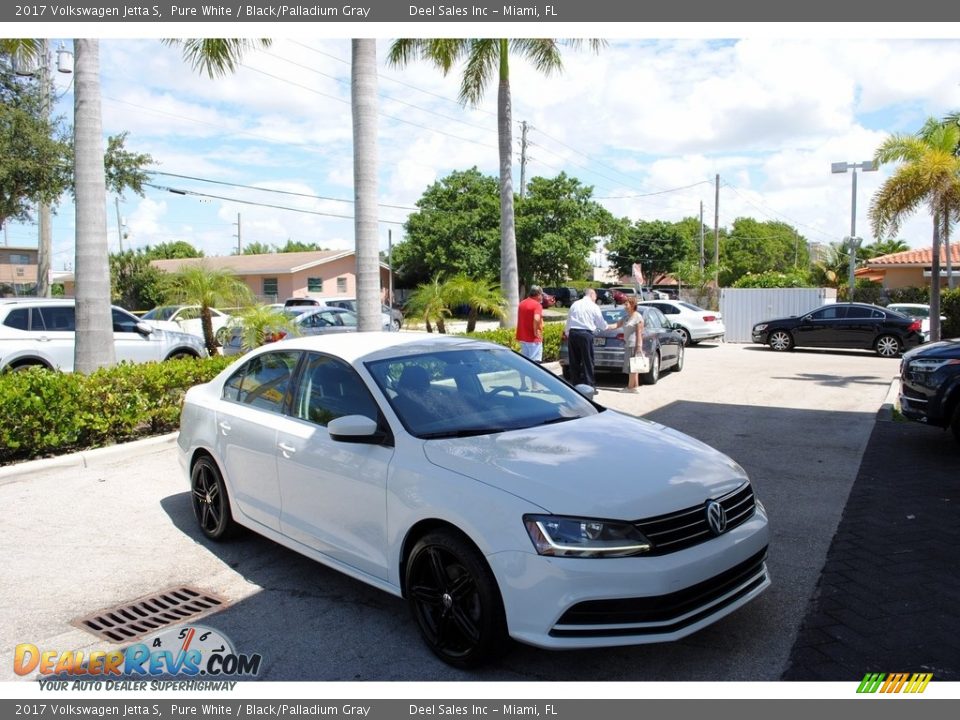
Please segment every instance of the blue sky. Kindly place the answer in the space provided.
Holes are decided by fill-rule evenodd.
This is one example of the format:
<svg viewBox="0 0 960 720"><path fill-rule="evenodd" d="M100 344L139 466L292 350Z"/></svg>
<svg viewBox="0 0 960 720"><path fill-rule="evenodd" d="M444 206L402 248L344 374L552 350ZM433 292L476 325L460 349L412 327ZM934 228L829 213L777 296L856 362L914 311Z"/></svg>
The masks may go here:
<svg viewBox="0 0 960 720"><path fill-rule="evenodd" d="M722 227L741 216L781 220L795 226L809 241L827 243L849 234L851 176L830 174L831 162L868 160L888 133L917 131L924 119L960 109L956 58L960 59L959 40L832 38L814 30L758 33L743 39L674 36L680 39L611 37L602 52L564 51L565 72L545 79L519 60L511 67L517 160L513 180L519 184L519 121L530 124L528 176L567 173L594 187L594 195L616 215L649 220L696 216L702 200L706 224L713 226L715 174L720 174L719 218ZM153 184L199 194L183 195L151 187L143 199L129 193L119 202L128 248L185 239L211 255L235 250L238 213L243 243L284 244L288 238L338 249L353 245L352 209L349 39L316 36L300 25L299 35L276 40L268 51L249 54L235 74L213 81L188 69L176 51L153 39L101 38L104 132L129 131L128 147L152 154L157 163ZM497 175L496 88L492 87L479 108L463 108L457 101L457 81L422 63L399 69L384 64L390 34L379 41L381 246L386 250L388 229L398 243L403 221L427 186L450 172L476 166L489 175ZM73 261L73 207L66 198L54 219L54 270L62 270ZM890 171L859 175L857 234L871 242L866 213L871 195ZM930 245L930 219L921 211L899 234L913 247ZM36 226L10 224L9 244L35 245ZM59 76L60 113L72 115L72 87L67 76ZM107 198L110 249L119 247L114 196Z"/></svg>

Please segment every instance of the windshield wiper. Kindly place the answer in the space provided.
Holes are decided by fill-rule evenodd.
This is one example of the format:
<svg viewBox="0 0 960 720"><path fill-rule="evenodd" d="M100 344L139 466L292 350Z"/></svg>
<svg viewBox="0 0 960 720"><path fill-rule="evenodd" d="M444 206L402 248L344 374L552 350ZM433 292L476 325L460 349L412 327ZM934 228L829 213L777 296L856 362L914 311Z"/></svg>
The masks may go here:
<svg viewBox="0 0 960 720"><path fill-rule="evenodd" d="M416 436L423 439L454 438L478 436L488 434L497 434L513 428L493 427L477 427L475 428L463 428L455 430L439 431L428 433L420 433Z"/></svg>

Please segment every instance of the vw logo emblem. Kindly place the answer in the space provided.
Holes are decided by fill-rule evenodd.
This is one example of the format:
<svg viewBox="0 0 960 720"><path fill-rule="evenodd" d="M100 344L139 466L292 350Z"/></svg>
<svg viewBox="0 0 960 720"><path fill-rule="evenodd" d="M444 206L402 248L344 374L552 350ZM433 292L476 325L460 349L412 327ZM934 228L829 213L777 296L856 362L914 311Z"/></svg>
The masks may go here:
<svg viewBox="0 0 960 720"><path fill-rule="evenodd" d="M714 535L720 536L726 529L727 523L727 517L724 509L721 504L710 499L706 504L706 516L707 522Z"/></svg>

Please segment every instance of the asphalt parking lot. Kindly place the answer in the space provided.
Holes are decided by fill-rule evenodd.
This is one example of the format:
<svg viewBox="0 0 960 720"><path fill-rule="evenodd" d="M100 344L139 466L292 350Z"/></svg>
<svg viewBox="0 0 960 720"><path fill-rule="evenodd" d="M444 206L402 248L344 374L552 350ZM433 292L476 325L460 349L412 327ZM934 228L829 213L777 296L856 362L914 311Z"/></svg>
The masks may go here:
<svg viewBox="0 0 960 720"><path fill-rule="evenodd" d="M262 678L272 680L475 680L532 681L778 680L795 665L790 656L815 596L825 563L898 361L852 351L774 353L756 346L707 344L688 349L684 371L664 374L658 384L635 395L618 393L623 376L601 377L599 401L608 407L675 427L726 452L747 470L770 516L772 535L769 563L774 585L754 603L703 631L677 643L606 650L550 652L519 645L496 665L473 673L459 672L437 661L420 641L404 602L332 571L251 533L225 545L207 542L195 528L186 483L177 463L172 438L88 461L87 466L51 468L33 464L0 473L0 504L7 518L0 548L8 563L0 590L0 680L18 679L11 670L13 647L23 641L54 649L104 649L104 642L70 624L75 618L173 586L190 585L227 598L230 606L202 621L226 634L240 651L264 655ZM925 432L951 450L950 438L928 428L913 428Z"/></svg>

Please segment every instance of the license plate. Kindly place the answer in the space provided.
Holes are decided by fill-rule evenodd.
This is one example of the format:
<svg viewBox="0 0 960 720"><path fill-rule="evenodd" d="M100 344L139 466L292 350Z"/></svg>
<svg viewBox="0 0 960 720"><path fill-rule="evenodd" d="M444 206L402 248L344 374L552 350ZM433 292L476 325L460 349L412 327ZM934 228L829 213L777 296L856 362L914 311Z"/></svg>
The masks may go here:
<svg viewBox="0 0 960 720"><path fill-rule="evenodd" d="M606 345L606 338L602 337L594 337L593 341L594 347L602 347Z"/></svg>

